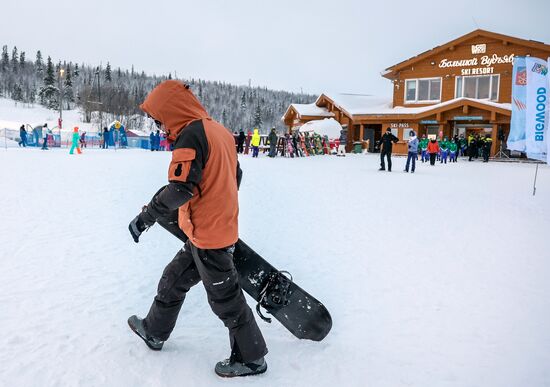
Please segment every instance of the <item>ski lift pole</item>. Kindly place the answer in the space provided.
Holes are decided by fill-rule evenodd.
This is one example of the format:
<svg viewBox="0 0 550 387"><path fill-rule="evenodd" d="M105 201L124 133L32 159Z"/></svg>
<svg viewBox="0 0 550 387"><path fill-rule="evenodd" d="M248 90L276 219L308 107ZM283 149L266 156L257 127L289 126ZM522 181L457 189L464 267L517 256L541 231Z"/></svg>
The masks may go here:
<svg viewBox="0 0 550 387"><path fill-rule="evenodd" d="M536 182L538 173L538 169L539 163L537 163L536 166L536 170L533 186L533 196L535 196L536 192Z"/></svg>

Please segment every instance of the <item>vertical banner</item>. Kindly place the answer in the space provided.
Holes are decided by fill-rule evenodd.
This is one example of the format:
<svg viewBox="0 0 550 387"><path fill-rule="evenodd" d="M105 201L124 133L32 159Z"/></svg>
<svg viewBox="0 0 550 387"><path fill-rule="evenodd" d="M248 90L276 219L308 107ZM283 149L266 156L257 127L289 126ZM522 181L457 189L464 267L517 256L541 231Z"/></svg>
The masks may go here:
<svg viewBox="0 0 550 387"><path fill-rule="evenodd" d="M510 132L507 141L507 148L516 151L525 152L525 136L526 114L526 90L527 82L526 59L525 57L515 57L513 65L512 90L512 111L510 128Z"/></svg>
<svg viewBox="0 0 550 387"><path fill-rule="evenodd" d="M527 83L527 88L526 131L526 147L527 157L543 161L547 161L547 143L546 139L547 135L548 117L548 100L549 96L548 89L548 66L546 61L538 58L530 57L526 57Z"/></svg>

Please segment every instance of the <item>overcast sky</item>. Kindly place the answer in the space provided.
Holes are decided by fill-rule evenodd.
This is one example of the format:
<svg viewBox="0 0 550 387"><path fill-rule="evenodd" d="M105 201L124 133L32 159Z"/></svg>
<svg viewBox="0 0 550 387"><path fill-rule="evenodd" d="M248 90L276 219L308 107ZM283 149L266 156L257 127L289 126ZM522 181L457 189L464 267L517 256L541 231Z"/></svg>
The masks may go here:
<svg viewBox="0 0 550 387"><path fill-rule="evenodd" d="M390 95L392 85L379 74L385 68L479 28L510 35L550 43L550 0L526 0L518 1L484 0L433 1L425 0L362 1L350 0L327 1L279 0L266 1L258 0L197 0L193 1L141 0L56 0L2 0L2 16L0 24L0 44L26 51L27 59L35 59L36 50L40 49L45 59L49 54L55 60L68 60L95 65L109 61L114 68L130 69L132 63L137 70L158 74L177 73L178 77L221 80L237 84L247 84L250 78L253 85L316 94L327 91Z"/></svg>

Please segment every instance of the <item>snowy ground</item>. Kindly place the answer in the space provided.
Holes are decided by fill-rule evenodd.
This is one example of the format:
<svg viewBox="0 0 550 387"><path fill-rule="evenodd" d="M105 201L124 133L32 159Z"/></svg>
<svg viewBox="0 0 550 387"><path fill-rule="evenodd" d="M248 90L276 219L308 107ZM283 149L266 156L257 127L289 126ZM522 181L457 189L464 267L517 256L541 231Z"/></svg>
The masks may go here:
<svg viewBox="0 0 550 387"><path fill-rule="evenodd" d="M213 373L214 363L228 355L227 331L209 309L202 286L191 289L172 337L161 352L152 352L126 327L129 314L146 314L163 269L179 248L180 243L157 226L144 235L137 246L128 235L127 224L165 181L169 154L143 151L87 151L81 156L69 156L67 150L0 149L0 333L0 384L14 386L389 386L496 386L550 386L550 193L550 168L540 167L537 196L531 196L535 165L460 162L454 165L419 166L415 175L402 173L404 158L394 158L394 173L378 172L376 155L295 159L241 158L245 175L240 193L240 236L276 266L291 271L296 281L324 302L333 315L334 329L322 343L298 341L279 325L259 322L269 346L268 374L239 380L222 380Z"/></svg>

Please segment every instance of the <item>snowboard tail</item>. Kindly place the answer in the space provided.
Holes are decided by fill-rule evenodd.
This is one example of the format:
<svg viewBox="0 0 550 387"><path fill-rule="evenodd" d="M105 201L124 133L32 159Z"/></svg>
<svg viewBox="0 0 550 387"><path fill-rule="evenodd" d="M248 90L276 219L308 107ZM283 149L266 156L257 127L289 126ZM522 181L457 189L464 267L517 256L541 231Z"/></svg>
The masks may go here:
<svg viewBox="0 0 550 387"><path fill-rule="evenodd" d="M296 284L288 272L278 270L253 250L240 238L236 243L233 258L236 269L239 275L239 283L244 291L257 301L256 309L258 314L264 321L271 322L270 318L264 316L261 311L262 307L297 338L318 341L323 340L331 330L332 322L330 314L324 305ZM184 232L178 227L177 210L172 216L157 220L158 224L185 243L188 239Z"/></svg>

